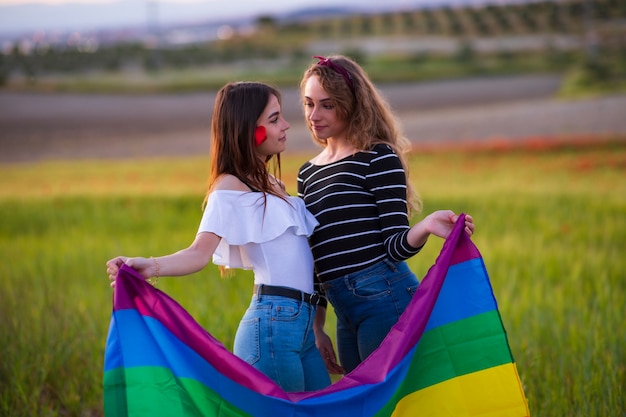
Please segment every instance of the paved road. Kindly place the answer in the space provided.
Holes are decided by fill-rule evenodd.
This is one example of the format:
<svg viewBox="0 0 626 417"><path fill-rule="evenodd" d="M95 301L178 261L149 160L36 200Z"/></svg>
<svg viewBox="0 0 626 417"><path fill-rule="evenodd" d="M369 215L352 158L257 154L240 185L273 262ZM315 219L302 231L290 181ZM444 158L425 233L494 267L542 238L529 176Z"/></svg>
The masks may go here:
<svg viewBox="0 0 626 417"><path fill-rule="evenodd" d="M192 155L208 153L210 119L215 93L149 96L55 95L0 92L0 164L51 159L92 158L112 158L169 155ZM416 143L438 144L444 142L501 138L515 139L533 136L542 136L626 133L626 96L614 96L571 102L562 102L552 98L560 85L560 77L545 75L444 81L432 83L404 85L387 85L380 87L403 124L406 135ZM285 89L282 109L292 126L288 134L288 150L315 150L303 121L297 89Z"/></svg>

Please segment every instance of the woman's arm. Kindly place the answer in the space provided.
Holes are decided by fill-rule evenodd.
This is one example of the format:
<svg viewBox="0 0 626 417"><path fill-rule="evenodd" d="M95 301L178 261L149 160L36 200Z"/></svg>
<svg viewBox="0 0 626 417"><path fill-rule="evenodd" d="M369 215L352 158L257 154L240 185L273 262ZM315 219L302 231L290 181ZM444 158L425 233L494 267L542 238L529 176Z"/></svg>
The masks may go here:
<svg viewBox="0 0 626 417"><path fill-rule="evenodd" d="M189 247L172 254L155 258L117 256L106 263L109 276L113 286L120 267L125 264L133 268L146 279L153 277L166 276L178 276L189 275L202 269L210 262L211 258L221 239L221 237L209 232L203 232L198 234L193 242Z"/></svg>
<svg viewBox="0 0 626 417"><path fill-rule="evenodd" d="M316 341L316 345L325 363L327 370L330 374L345 374L345 369L338 364L334 349L330 337L325 333L324 328L326 313L326 308L324 307L318 306L314 320L314 332Z"/></svg>

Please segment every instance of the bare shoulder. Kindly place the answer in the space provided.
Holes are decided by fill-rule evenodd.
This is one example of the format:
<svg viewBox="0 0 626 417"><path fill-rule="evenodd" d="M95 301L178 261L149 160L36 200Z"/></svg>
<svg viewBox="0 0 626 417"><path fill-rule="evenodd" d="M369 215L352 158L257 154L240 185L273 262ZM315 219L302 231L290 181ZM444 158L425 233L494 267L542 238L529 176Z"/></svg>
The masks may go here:
<svg viewBox="0 0 626 417"><path fill-rule="evenodd" d="M250 191L249 187L246 185L234 175L226 174L220 176L216 181L215 186L214 184L213 190L221 190L244 191Z"/></svg>

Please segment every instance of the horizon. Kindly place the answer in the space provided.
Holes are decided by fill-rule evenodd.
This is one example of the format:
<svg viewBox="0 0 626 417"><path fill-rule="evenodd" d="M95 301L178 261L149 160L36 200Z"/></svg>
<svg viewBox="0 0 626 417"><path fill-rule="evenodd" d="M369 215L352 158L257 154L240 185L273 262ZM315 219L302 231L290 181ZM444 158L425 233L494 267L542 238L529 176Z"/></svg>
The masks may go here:
<svg viewBox="0 0 626 417"><path fill-rule="evenodd" d="M331 0L319 0L314 3L306 0L276 0L270 3L253 0L239 0L231 2L220 2L214 0L29 0L0 0L0 32L27 32L60 30L73 31L103 29L118 29L135 26L145 26L151 23L166 25L201 21L234 20L250 19L263 14L279 16L299 9L311 7L355 7L368 8L378 5L377 0L346 0L340 5ZM423 3L424 0L409 2L402 0L389 0L386 5L391 7L395 4Z"/></svg>
<svg viewBox="0 0 626 417"><path fill-rule="evenodd" d="M276 0L272 2L259 2L255 0L239 0L225 3L217 0L33 0L0 0L0 34L13 35L46 31L66 31L111 30L135 27L145 27L151 24L170 25L227 20L239 20L252 19L259 15L283 16L302 9L329 7L370 11L409 9L446 5L452 7L485 4L501 4L527 2L532 0L388 0L383 4L378 0L345 0L339 4L334 0L318 0L314 2L307 0Z"/></svg>

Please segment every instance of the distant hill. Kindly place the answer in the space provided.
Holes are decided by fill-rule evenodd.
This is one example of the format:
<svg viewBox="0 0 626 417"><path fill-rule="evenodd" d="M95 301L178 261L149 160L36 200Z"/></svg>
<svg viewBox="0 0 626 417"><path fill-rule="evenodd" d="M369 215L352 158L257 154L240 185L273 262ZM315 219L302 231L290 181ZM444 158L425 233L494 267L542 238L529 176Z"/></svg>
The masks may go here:
<svg viewBox="0 0 626 417"><path fill-rule="evenodd" d="M322 0L317 2L318 7L311 7L311 2L294 0L266 2L255 0L238 0L215 3L206 1L174 3L166 1L146 0L121 0L108 3L91 3L41 4L36 2L18 5L0 5L0 34L16 33L40 30L50 31L55 30L69 31L82 30L116 29L150 24L156 22L167 25L201 21L214 22L222 20L235 21L242 19L249 20L258 15L273 15L279 17L288 17L294 19L311 15L322 16L332 13L343 13L351 11L381 9L381 2L377 0L344 0L341 7L329 6ZM383 9L397 7L408 2L399 0L386 0Z"/></svg>
<svg viewBox="0 0 626 417"><path fill-rule="evenodd" d="M336 1L326 0L318 0L314 3L309 0L276 0L269 2L254 0L238 0L221 2L193 1L174 3L167 0L121 0L104 3L79 3L47 4L39 3L35 0L31 3L16 5L0 4L0 36L13 35L40 30L49 31L77 31L134 28L141 26L145 27L151 24L168 25L250 21L260 15L269 15L281 20L299 20L358 12L362 13L407 9L415 9L438 6L465 6L473 4L497 4L527 2L532 0L387 0L343 0L338 7Z"/></svg>

